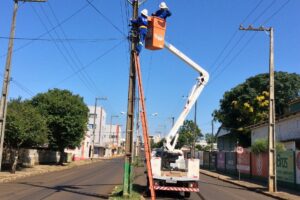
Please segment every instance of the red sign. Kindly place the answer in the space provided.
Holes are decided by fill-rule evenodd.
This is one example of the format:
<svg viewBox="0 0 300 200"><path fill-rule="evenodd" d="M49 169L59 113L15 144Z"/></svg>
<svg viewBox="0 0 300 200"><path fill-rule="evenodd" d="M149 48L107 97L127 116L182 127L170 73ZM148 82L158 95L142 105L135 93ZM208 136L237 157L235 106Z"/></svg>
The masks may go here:
<svg viewBox="0 0 300 200"><path fill-rule="evenodd" d="M237 151L238 154L242 154L244 151L243 147L238 146L236 151Z"/></svg>

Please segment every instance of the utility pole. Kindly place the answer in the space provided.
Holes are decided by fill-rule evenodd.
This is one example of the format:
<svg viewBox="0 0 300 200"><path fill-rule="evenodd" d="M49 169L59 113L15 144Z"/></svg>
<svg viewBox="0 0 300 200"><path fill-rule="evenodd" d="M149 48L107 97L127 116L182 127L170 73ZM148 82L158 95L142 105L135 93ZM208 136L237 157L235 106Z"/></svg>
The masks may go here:
<svg viewBox="0 0 300 200"><path fill-rule="evenodd" d="M91 160L93 160L94 155L94 151L95 135L96 125L97 111L96 113L97 109L97 101L100 100L107 100L107 98L105 97L100 97L102 98L96 97L95 100L94 114L93 123L93 130L92 139L91 154ZM100 132L101 134L101 127L102 111L102 107L101 109L100 124L99 130L100 128ZM99 135L99 144L100 142L100 134Z"/></svg>
<svg viewBox="0 0 300 200"><path fill-rule="evenodd" d="M130 64L129 75L128 98L127 114L126 125L126 130L125 153L124 173L123 182L123 197L127 197L131 194L132 186L133 173L132 162L133 140L134 126L134 102L136 98L135 90L136 88L136 75L134 53L138 42L137 33L137 27L133 24L129 38L131 39ZM137 20L138 14L138 7L147 0L137 1L139 0L128 1L132 5L133 13L132 18Z"/></svg>
<svg viewBox="0 0 300 200"><path fill-rule="evenodd" d="M44 2L47 0L14 0L14 5L12 21L10 33L9 43L7 56L6 61L5 71L4 74L2 91L0 103L0 154L0 170L1 172L2 158L3 150L3 146L5 131L6 116L7 108L7 98L9 90L9 86L11 69L11 65L12 55L14 41L16 22L16 18L18 7L18 3L19 1L24 2Z"/></svg>
<svg viewBox="0 0 300 200"><path fill-rule="evenodd" d="M269 32L270 41L269 48L269 117L268 136L269 146L268 144L269 160L269 169L268 184L268 188L269 192L276 192L277 190L276 169L276 149L275 145L276 141L275 132L275 108L274 87L274 48L273 31L273 27L265 28L266 27L253 28L251 25L247 28L245 28L241 25L239 29L241 30L250 31L260 31Z"/></svg>

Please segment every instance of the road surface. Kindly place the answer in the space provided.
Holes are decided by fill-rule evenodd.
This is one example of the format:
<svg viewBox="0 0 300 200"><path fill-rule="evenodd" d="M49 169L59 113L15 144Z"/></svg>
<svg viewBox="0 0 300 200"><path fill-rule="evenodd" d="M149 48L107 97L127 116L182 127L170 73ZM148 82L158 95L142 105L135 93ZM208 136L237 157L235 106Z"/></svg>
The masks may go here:
<svg viewBox="0 0 300 200"><path fill-rule="evenodd" d="M81 200L108 199L109 193L113 190L114 186L122 184L123 172L123 158L116 158L109 160L105 160L91 164L78 167L62 171L49 173L45 174L26 178L10 183L0 184L0 199L3 200Z"/></svg>
<svg viewBox="0 0 300 200"><path fill-rule="evenodd" d="M191 193L191 197L188 199L195 200L272 200L273 198L260 194L232 184L201 174L200 178L201 180L199 186L200 192L198 193ZM170 200L173 199L184 199L180 194L176 193L171 193L160 192L157 196L157 200L166 199Z"/></svg>

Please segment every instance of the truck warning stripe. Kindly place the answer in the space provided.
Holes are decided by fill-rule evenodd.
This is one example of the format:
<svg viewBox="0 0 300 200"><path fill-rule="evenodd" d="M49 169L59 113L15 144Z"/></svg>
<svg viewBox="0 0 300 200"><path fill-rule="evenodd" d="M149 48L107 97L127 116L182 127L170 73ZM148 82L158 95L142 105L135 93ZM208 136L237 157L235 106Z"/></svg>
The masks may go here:
<svg viewBox="0 0 300 200"><path fill-rule="evenodd" d="M157 190L171 191L175 191L190 192L199 192L199 188L195 188L179 187L174 187L158 186L154 186L154 189Z"/></svg>

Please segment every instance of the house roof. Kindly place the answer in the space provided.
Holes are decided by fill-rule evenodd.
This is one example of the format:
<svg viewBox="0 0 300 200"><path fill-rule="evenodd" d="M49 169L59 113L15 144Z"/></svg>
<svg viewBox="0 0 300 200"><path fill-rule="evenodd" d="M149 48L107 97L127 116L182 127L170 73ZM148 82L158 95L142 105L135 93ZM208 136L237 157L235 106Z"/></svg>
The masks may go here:
<svg viewBox="0 0 300 200"><path fill-rule="evenodd" d="M289 113L285 115L280 116L276 118L276 123L277 123L281 121L289 118L294 117L300 116L300 111L292 113ZM247 127L246 128L252 129L260 127L268 124L268 121L264 121Z"/></svg>
<svg viewBox="0 0 300 200"><path fill-rule="evenodd" d="M298 97L294 99L287 104L292 104L300 102L300 97Z"/></svg>
<svg viewBox="0 0 300 200"><path fill-rule="evenodd" d="M221 126L218 130L217 135L216 133L216 137L220 137L225 135L230 134L230 133L229 129L222 127Z"/></svg>

